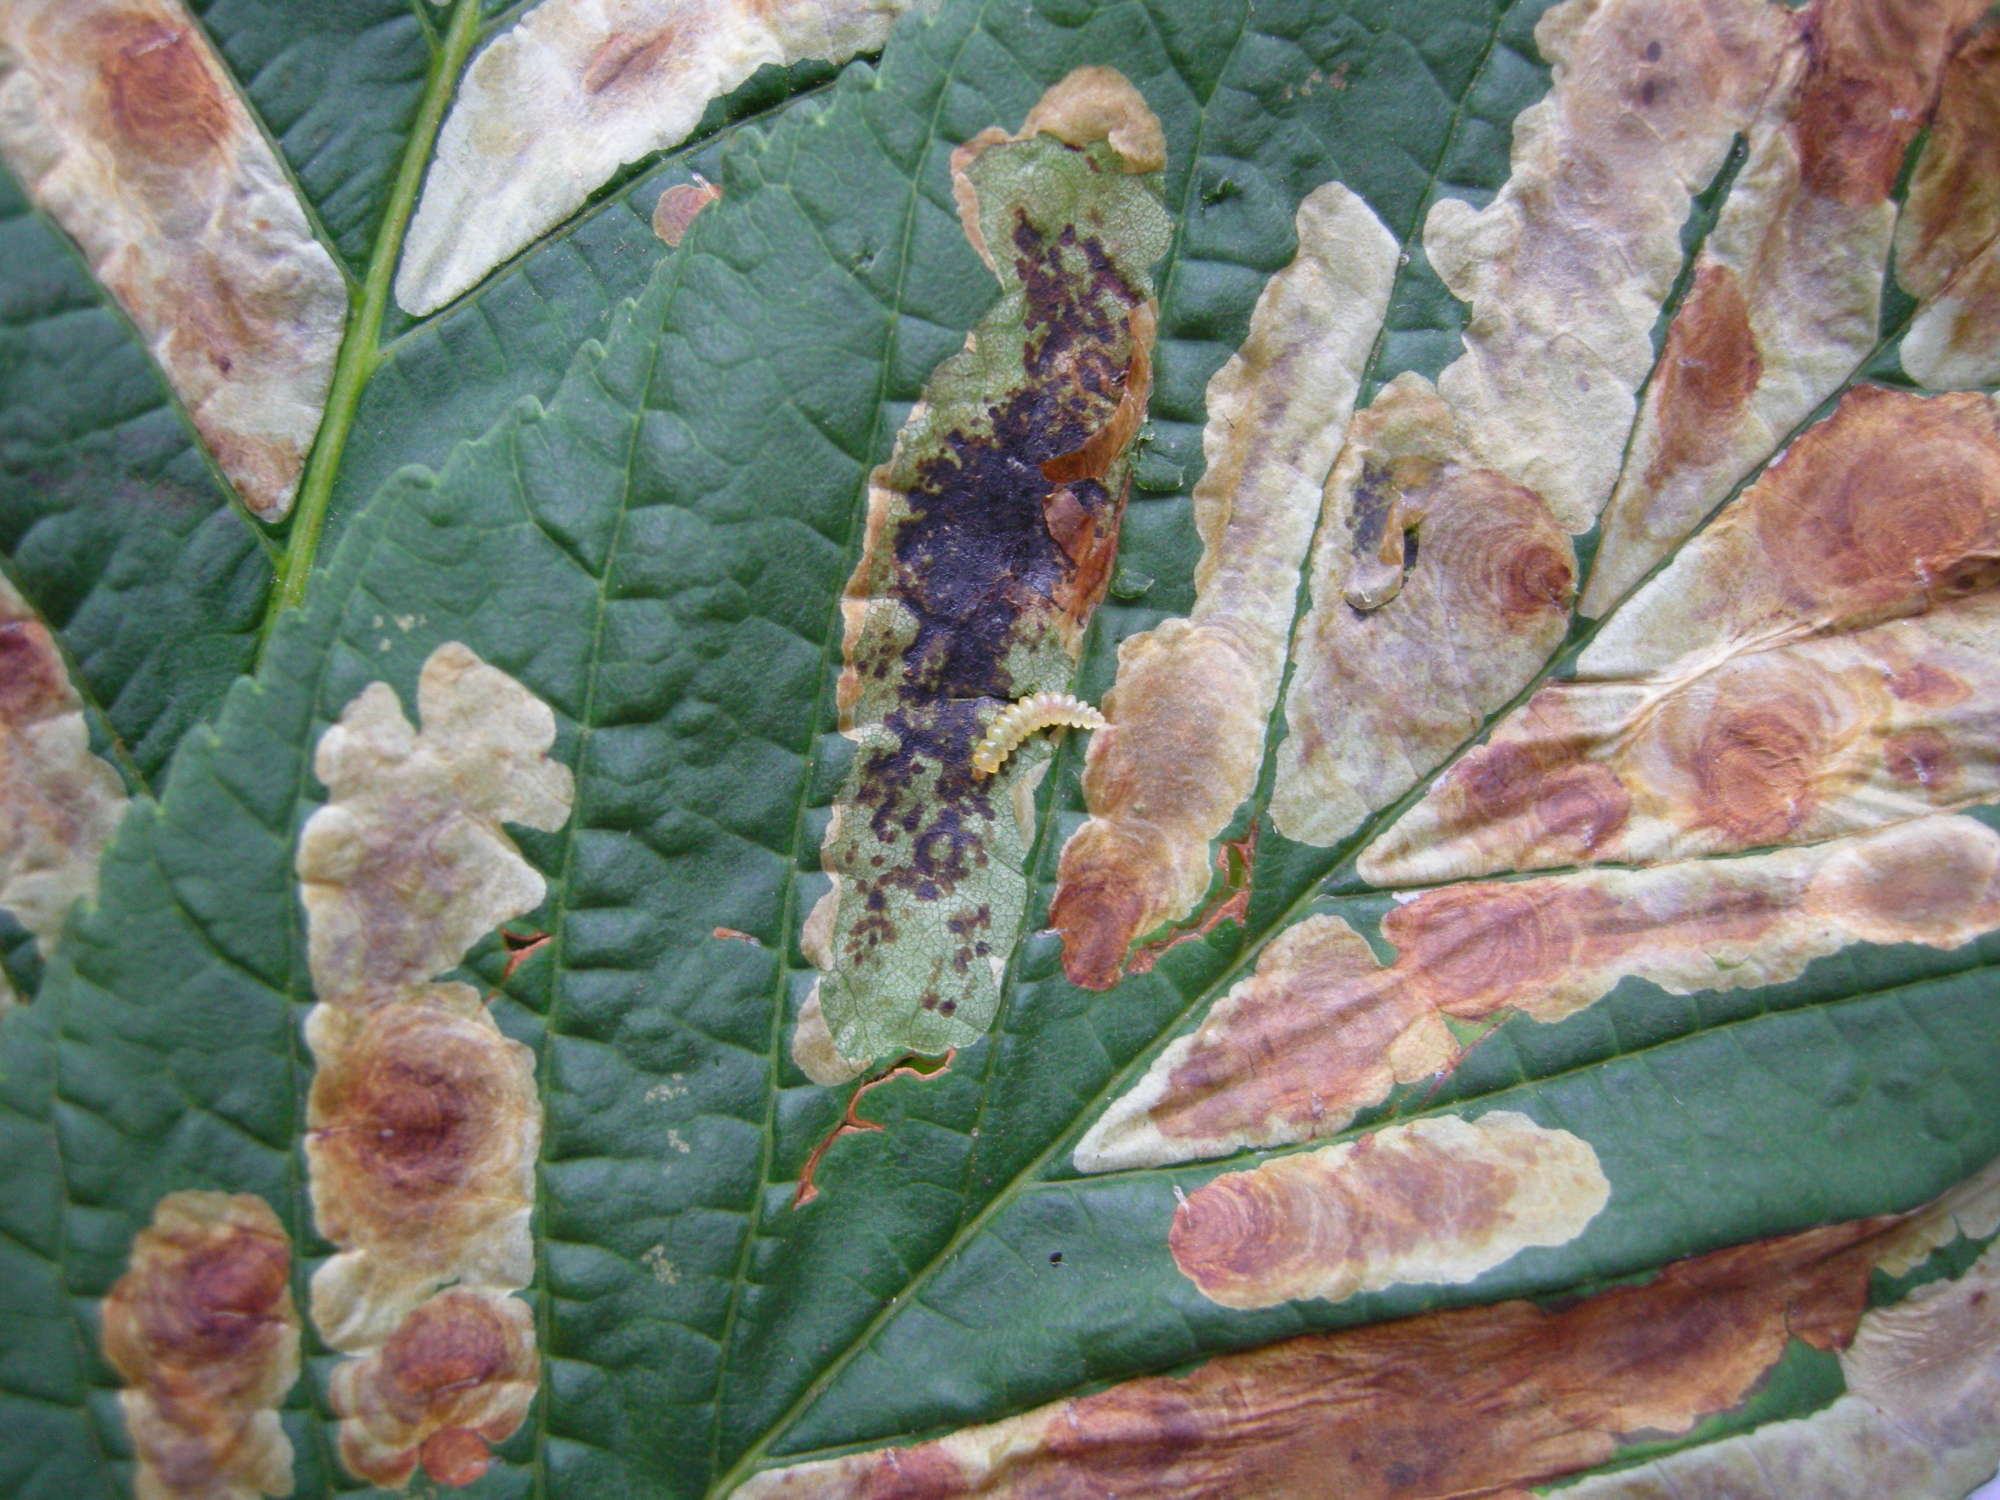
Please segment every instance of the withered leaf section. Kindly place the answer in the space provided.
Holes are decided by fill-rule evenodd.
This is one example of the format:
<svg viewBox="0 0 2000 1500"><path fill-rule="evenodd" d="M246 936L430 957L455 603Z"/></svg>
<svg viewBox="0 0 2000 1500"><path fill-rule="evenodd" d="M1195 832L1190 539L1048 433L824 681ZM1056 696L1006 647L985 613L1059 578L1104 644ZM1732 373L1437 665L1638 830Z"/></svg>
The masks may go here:
<svg viewBox="0 0 2000 1500"><path fill-rule="evenodd" d="M1309 578L1311 603L1298 628L1270 810L1277 830L1304 843L1333 845L1434 768L1530 680L1564 638L1577 579L1571 536L1591 529L1614 487L1641 387L1654 361L1651 333L1683 260L1680 236L1693 198L1765 103L1794 34L1787 12L1763 0L1570 0L1542 16L1536 44L1553 66L1552 92L1515 120L1511 177L1485 209L1440 199L1424 225L1424 250L1451 291L1469 305L1463 353L1435 382L1404 374L1358 414L1330 476Z"/></svg>
<svg viewBox="0 0 2000 1500"><path fill-rule="evenodd" d="M1444 758L1530 679L1565 636L1573 594L1576 564L1571 540L1537 492L1472 459L1467 438L1449 404L1422 378L1406 375L1391 383L1355 421L1326 485L1323 526L1310 564L1311 605L1294 639L1294 671L1269 810L1279 831L1304 843L1333 844Z"/></svg>
<svg viewBox="0 0 2000 1500"><path fill-rule="evenodd" d="M284 516L320 422L347 313L347 285L328 251L316 240L294 189L203 34L180 0L11 0L0 8L0 154L42 208L78 243L98 278L131 317L217 464L252 511L267 521Z"/></svg>
<svg viewBox="0 0 2000 1500"><path fill-rule="evenodd" d="M1810 1422L1775 1424L1739 1442L1785 1441L1784 1430L1828 1419L1860 1430L1831 1456L1835 1485L1622 1488L1623 1475L1590 1482L1589 1497L1892 1495L1952 1500L1988 1472L2000 1448L1988 1414L2000 1379L1992 1356L1999 1249L1958 1280L1938 1282L1899 1306L1867 1310L1871 1269L1899 1247L1899 1222L1871 1219L1748 1244L1673 1263L1653 1278L1547 1308L1518 1300L1294 1339L1212 1360L1183 1377L1146 1377L912 1447L865 1452L761 1473L736 1493L746 1500L852 1500L891 1495L1015 1499L1059 1495L1168 1494L1218 1500L1254 1495L1264 1500L1444 1500L1448 1497L1507 1496L1615 1461L1635 1444L1688 1435L1702 1420L1740 1408L1788 1350L1838 1351L1850 1394ZM1958 1489L1898 1483L1909 1477L1959 1479ZM1698 1476L1704 1447L1679 1458Z"/></svg>
<svg viewBox="0 0 2000 1500"><path fill-rule="evenodd" d="M1912 194L1912 217L1935 225L1915 266L1914 221L1898 229L1893 193L1906 153L1931 115L1948 58L1985 6L1982 0L1816 0L1784 18L1791 33L1769 95L1748 133L1747 155L1693 270L1689 289L1668 332L1604 526L1582 612L1602 617L1818 405L1852 378L1875 344L1893 234L1899 239L1898 273L1914 293L1936 294L1970 254L1982 204L1992 233L1993 184L1944 186L1956 148L1942 143L1926 152L1922 192ZM1964 51L1953 65L1955 114L1977 114L1976 91ZM1990 116L1982 127L1990 143L1996 123ZM1925 341L1913 331L1912 358ZM1976 285L1974 272L1953 291Z"/></svg>
<svg viewBox="0 0 2000 1500"><path fill-rule="evenodd" d="M972 242L995 268L1003 293L957 354L935 369L889 460L871 476L864 551L845 592L841 728L858 746L823 844L822 863L834 882L806 923L805 950L822 971L816 994L837 1054L858 1061L965 1045L982 1034L997 1008L1000 974L1023 920L1033 790L1051 752L1041 739L1020 747L996 776L977 775L972 753L993 720L1016 698L1070 688L1085 628L1108 583L1129 482L1129 450L1145 414L1155 318L1149 269L1166 251L1170 225L1157 188L1161 132L1139 94L1111 69L1085 68L1054 87L1016 138L989 131L956 154L959 200Z"/></svg>
<svg viewBox="0 0 2000 1500"><path fill-rule="evenodd" d="M1168 1244L1177 1267L1210 1299L1227 1307L1254 1310L1301 1298L1337 1300L1403 1283L1463 1284L1530 1247L1561 1245L1577 1237L1610 1200L1610 1186L1588 1141L1567 1131L1546 1127L1515 1111L1492 1111L1473 1121L1450 1114L1388 1127L1354 1141L1273 1159L1247 1171L1224 1173L1185 1197L1174 1216Z"/></svg>
<svg viewBox="0 0 2000 1500"><path fill-rule="evenodd" d="M2000 380L2000 173L1993 165L2000 157L2000 17L1988 16L1947 65L1929 140L1917 165L1896 237L1897 279L1922 302L1903 340L1899 355L1910 377L1934 389L1988 385Z"/></svg>
<svg viewBox="0 0 2000 1500"><path fill-rule="evenodd" d="M1577 661L1574 679L1547 685L1447 772L1422 802L1365 851L1359 868L1375 884L1426 883L1510 870L1606 861L1652 861L1836 837L1990 799L2000 787L1991 713L2000 672L2000 411L1991 397L1966 393L1930 397L1859 386L1620 612Z"/></svg>
<svg viewBox="0 0 2000 1500"><path fill-rule="evenodd" d="M1117 683L1103 705L1114 730L1094 737L1085 767L1083 792L1092 815L1064 849L1050 922L1063 936L1066 972L1077 983L1099 988L1115 983L1133 939L1190 911L1211 884L1210 848L1255 786L1268 722L1276 703L1301 570L1320 505L1320 481L1338 449L1368 356L1387 309L1399 247L1360 197L1331 182L1308 194L1297 212L1298 253L1267 284L1256 305L1245 343L1208 384L1204 475L1193 491L1194 519L1204 545L1193 612L1120 643Z"/></svg>
<svg viewBox="0 0 2000 1500"><path fill-rule="evenodd" d="M1900 1303L1867 1311L1839 1360L1845 1392L1828 1406L1804 1418L1766 1424L1739 1436L1687 1449L1627 1471L1595 1476L1562 1493L1577 1500L1687 1500L1693 1496L1727 1496L1731 1500L1794 1500L1803 1496L1894 1496L1898 1500L1960 1500L1992 1477L2000 1454L2000 1292L2000 1246L1991 1246L1964 1275L1921 1285ZM1934 1214L1922 1214L1884 1237L1878 1265L1896 1275L1926 1258L1910 1249L1911 1232ZM1941 1208L1970 1195L1992 1200L2000 1186L2000 1168L1990 1168L1947 1197ZM1989 1212L1968 1234L1986 1238L2000 1226Z"/></svg>
<svg viewBox="0 0 2000 1500"><path fill-rule="evenodd" d="M432 980L486 931L537 906L545 885L501 828L505 821L553 831L568 819L574 791L570 771L547 757L556 728L548 705L457 642L433 651L417 684L422 730L412 727L387 683L370 684L319 742L314 765L331 798L304 827L297 859L316 997L305 1031L317 1068L309 1103L307 1157L318 1231L338 1248L312 1279L312 1316L326 1342L346 1355L330 1381L343 1462L358 1479L400 1487L420 1462L433 1482L463 1486L487 1470L490 1444L510 1436L526 1417L540 1374L529 1307L514 1295L534 1274L530 1226L541 1119L532 1052L502 1034L474 989Z"/></svg>
<svg viewBox="0 0 2000 1500"><path fill-rule="evenodd" d="M118 1399L137 1460L134 1490L144 1500L242 1500L293 1493L293 1450L275 1410L300 1373L300 1322L289 1288L292 1245L275 1213L255 1196L188 1190L169 1193L157 1202L150 1224L134 1238L128 1269L111 1288L102 1306L102 1348L124 1385Z"/></svg>
<svg viewBox="0 0 2000 1500"><path fill-rule="evenodd" d="M1934 815L1851 839L1723 861L1687 860L1647 869L1591 871L1532 879L1458 884L1424 892L1386 914L1381 935L1398 950L1388 965L1338 916L1315 914L1282 934L1191 1034L1170 1044L1135 1087L1112 1104L1075 1148L1075 1165L1092 1172L1197 1159L1337 1135L1394 1089L1453 1069L1462 1054L1446 1020L1481 1021L1517 1012L1542 1022L1556 1022L1603 998L1624 978L1639 978L1675 994L1758 986L1796 978L1810 961L1860 941L1956 948L2000 924L2000 835L1971 818Z"/></svg>
<svg viewBox="0 0 2000 1500"><path fill-rule="evenodd" d="M1127 643L1108 708L1118 731L1093 746L1086 795L1093 817L1066 849L1054 916L1072 981L1100 988L1117 980L1131 941L1192 911L1210 882L1207 846L1240 810L1267 755L1266 637L1288 640L1292 669L1269 809L1277 830L1298 841L1331 846L1437 766L1538 672L1565 637L1578 580L1573 537L1591 529L1612 494L1654 357L1652 333L1683 264L1681 236L1695 193L1721 169L1736 137L1786 117L1812 37L1844 32L1831 21L1813 27L1766 0L1568 0L1539 21L1536 44L1553 65L1552 92L1515 121L1512 176L1486 208L1441 199L1424 224L1424 250L1450 290L1470 306L1463 352L1434 382L1406 373L1351 419L1336 376L1351 344L1355 384L1384 312L1394 261L1373 273L1386 232L1344 234L1340 281L1286 317L1286 280L1308 274L1318 194L1301 207L1301 260L1272 280L1244 348L1210 388L1209 474L1194 499L1205 547L1195 614ZM1326 395L1320 425L1301 443L1289 423ZM1951 28L1917 23L1935 68ZM1301 568L1310 605L1293 626ZM1896 79L1925 65L1896 56ZM1885 242L1872 253L1878 299Z"/></svg>

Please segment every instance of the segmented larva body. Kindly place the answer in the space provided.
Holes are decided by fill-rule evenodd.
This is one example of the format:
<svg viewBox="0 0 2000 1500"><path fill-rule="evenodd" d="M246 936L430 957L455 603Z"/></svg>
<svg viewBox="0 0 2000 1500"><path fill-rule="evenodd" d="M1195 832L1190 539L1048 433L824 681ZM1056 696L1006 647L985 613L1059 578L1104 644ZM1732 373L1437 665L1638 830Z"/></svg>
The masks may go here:
<svg viewBox="0 0 2000 1500"><path fill-rule="evenodd" d="M1095 729L1107 727L1108 721L1094 708L1071 694L1042 692L1019 699L1000 713L971 755L975 778L995 774L1018 746L1029 737L1046 728L1061 726Z"/></svg>

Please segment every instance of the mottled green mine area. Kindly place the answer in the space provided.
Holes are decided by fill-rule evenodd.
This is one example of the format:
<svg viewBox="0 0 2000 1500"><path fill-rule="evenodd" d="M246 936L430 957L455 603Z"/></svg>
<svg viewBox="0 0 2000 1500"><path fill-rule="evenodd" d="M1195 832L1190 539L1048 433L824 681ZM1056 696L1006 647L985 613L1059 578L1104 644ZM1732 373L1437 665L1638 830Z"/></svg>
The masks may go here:
<svg viewBox="0 0 2000 1500"><path fill-rule="evenodd" d="M1170 228L1155 174L1134 175L1107 145L1076 148L1043 134L986 147L965 170L978 202L978 225L1004 291L963 350L936 368L889 461L872 475L867 546L847 589L842 727L860 746L822 851L835 884L809 926L808 949L824 971L819 996L836 1049L855 1062L963 1045L982 1035L996 1011L1001 969L1024 919L1028 833L1016 819L1016 795L1049 752L1031 743L992 778L974 778L970 756L988 723L1016 697L1070 686L1085 627L1109 577L1129 481L1129 445L1145 393L1153 320L1149 269L1167 250Z"/></svg>

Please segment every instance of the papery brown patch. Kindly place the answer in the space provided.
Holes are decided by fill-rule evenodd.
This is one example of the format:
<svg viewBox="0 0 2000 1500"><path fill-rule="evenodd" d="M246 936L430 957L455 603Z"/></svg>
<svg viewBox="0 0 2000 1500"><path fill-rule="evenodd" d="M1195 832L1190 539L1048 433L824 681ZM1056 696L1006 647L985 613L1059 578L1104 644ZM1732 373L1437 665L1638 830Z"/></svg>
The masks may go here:
<svg viewBox="0 0 2000 1500"><path fill-rule="evenodd" d="M1249 1171L1222 1174L1189 1195L1174 1215L1168 1243L1176 1265L1212 1302L1253 1310L1305 1297L1335 1301L1399 1283L1466 1283L1528 1247L1563 1244L1575 1238L1608 1203L1611 1189L1588 1142L1568 1132L1542 1127L1518 1112L1496 1111L1473 1121L1447 1116L1388 1127L1351 1143L1277 1158Z"/></svg>
<svg viewBox="0 0 2000 1500"><path fill-rule="evenodd" d="M1217 1499L1317 1500L1331 1493L1360 1500L1422 1500L1505 1495L1599 1466L1636 1440L1685 1433L1703 1418L1738 1407L1794 1341L1821 1349L1842 1349L1862 1324L1871 1266L1891 1221L1855 1222L1724 1250L1671 1264L1645 1285L1618 1287L1549 1311L1519 1300L1291 1340L1211 1360L1187 1376L1142 1378L909 1448L867 1452L760 1473L738 1491L749 1500L859 1500L863 1496L1030 1497L1157 1493Z"/></svg>
<svg viewBox="0 0 2000 1500"><path fill-rule="evenodd" d="M347 1470L366 1481L395 1489L406 1485L419 1462L433 1482L450 1487L467 1486L486 1472L491 1462L489 1447L514 1434L529 1413L540 1374L531 1313L525 1302L502 1293L457 1287L438 1293L412 1312L378 1350L336 1366L330 1385L331 1403L340 1423L340 1452Z"/></svg>
<svg viewBox="0 0 2000 1500"><path fill-rule="evenodd" d="M1646 481L1656 488L1670 476L1692 466L1711 463L1726 451L1732 428L1762 380L1763 361L1740 276L1728 266L1712 261L1699 265L1691 288L1669 330L1660 360L1652 402L1662 414L1660 445L1647 462Z"/></svg>
<svg viewBox="0 0 2000 1500"><path fill-rule="evenodd" d="M1603 860L1648 861L1837 837L1981 800L2000 790L2000 768L1982 748L1996 730L1994 649L2000 626L2000 417L1991 398L1970 393L1930 397L1857 387L1609 623L1577 660L1574 680L1548 684L1443 776L1422 802L1361 856L1364 877L1391 884Z"/></svg>
<svg viewBox="0 0 2000 1500"><path fill-rule="evenodd" d="M654 232L661 241L671 248L678 247L697 216L711 203L721 198L722 189L698 177L694 182L675 184L667 188L656 202L651 221Z"/></svg>
<svg viewBox="0 0 2000 1500"><path fill-rule="evenodd" d="M1652 325L1681 265L1679 234L1690 204L1690 186L1707 182L1761 107L1793 32L1783 9L1754 0L1613 0L1554 7L1536 25L1537 46L1555 69L1551 94L1515 119L1511 176L1491 205L1477 211L1457 199L1440 199L1424 228L1425 249L1448 287L1471 307L1466 354L1438 376L1437 388L1463 428L1468 466L1491 469L1542 498L1557 525L1571 534L1587 530L1610 496L1636 409L1636 392L1653 364Z"/></svg>
<svg viewBox="0 0 2000 1500"><path fill-rule="evenodd" d="M1271 810L1280 832L1307 843L1333 844L1444 758L1526 682L1563 638L1575 581L1575 549L1540 496L1491 469L1474 466L1458 419L1426 381L1401 376L1352 422L1345 447L1326 483L1322 525L1309 576L1312 602L1293 643L1295 668L1285 708L1287 737L1279 747Z"/></svg>
<svg viewBox="0 0 2000 1500"><path fill-rule="evenodd" d="M40 206L79 244L94 273L138 328L216 462L253 512L270 521L285 515L316 432L345 326L348 290L340 270L314 235L299 197L197 23L180 0L21 0L0 10L0 153Z"/></svg>
<svg viewBox="0 0 2000 1500"><path fill-rule="evenodd" d="M156 1204L150 1225L134 1238L129 1268L106 1295L102 1311L102 1348L124 1385L119 1400L138 1463L136 1491L152 1500L239 1500L291 1494L293 1452L275 1408L299 1376L299 1319L289 1288L292 1245L276 1215L257 1197L188 1190L168 1194Z"/></svg>
<svg viewBox="0 0 2000 1500"><path fill-rule="evenodd" d="M2000 175L1992 166L2000 152L2000 21L1989 18L1958 50L1947 67L1929 140L1912 179L1905 211L1897 227L1897 279L1922 302L1899 351L1904 370L1931 389L1989 385L2000 379Z"/></svg>
<svg viewBox="0 0 2000 1500"><path fill-rule="evenodd" d="M1192 497L1204 546L1193 612L1120 643L1118 678L1103 707L1114 728L1093 739L1083 780L1091 818L1064 847L1050 922L1063 936L1065 971L1074 983L1101 989L1117 981L1135 939L1192 911L1211 883L1209 848L1253 788L1279 683L1296 586L1319 505L1319 475L1333 459L1393 278L1396 243L1359 197L1336 183L1310 193L1297 211L1297 256L1268 282L1253 312L1248 337L1207 388L1206 470Z"/></svg>
<svg viewBox="0 0 2000 1500"><path fill-rule="evenodd" d="M1763 102L1748 128L1744 160L1695 263L1691 287L1673 322L1631 440L1629 458L1609 506L1582 612L1602 617L1817 406L1851 380L1877 340L1887 263L1898 214L1890 195L1905 155L1929 116L1948 58L1981 7L1975 0L1817 0L1795 12Z"/></svg>
<svg viewBox="0 0 2000 1500"><path fill-rule="evenodd" d="M1968 817L1929 817L1852 839L1726 861L1689 860L1641 870L1604 870L1526 880L1464 883L1429 890L1387 912L1380 929L1397 954L1387 965L1336 916L1311 916L1270 943L1251 977L1232 988L1193 1034L1171 1044L1138 1084L1111 1105L1074 1150L1076 1167L1091 1172L1163 1164L1318 1139L1347 1129L1359 1111L1387 1100L1393 1089L1454 1068L1462 1055L1443 1018L1474 1022L1518 1012L1544 1023L1562 1020L1634 977L1676 994L1762 985L1794 978L1812 961L1859 941L1957 948L2000 923L2000 836Z"/></svg>
<svg viewBox="0 0 2000 1500"><path fill-rule="evenodd" d="M1694 1495L1726 1495L1729 1500L1791 1500L1800 1494L1894 1496L1901 1500L1957 1500L1983 1484L2000 1461L2000 1434L1991 1417L2000 1399L2000 1248L1989 1248L1965 1274L1920 1286L1901 1302L1866 1312L1839 1360L1846 1393L1814 1413L1667 1455L1640 1469L1595 1476L1563 1492L1580 1500L1681 1500ZM1929 1209L1881 1238L1878 1264L1898 1275L1909 1268L1900 1249L1910 1230L1933 1213ZM1990 1194L1996 1177L1990 1168L1966 1186ZM1989 1235L2000 1221L1982 1219Z"/></svg>
<svg viewBox="0 0 2000 1500"><path fill-rule="evenodd" d="M121 780L111 765L92 751L83 706L54 637L28 604L4 579L0 579L0 905L33 936L40 953L50 953L75 902L95 896L101 855L128 802ZM0 1014L17 1001L12 986L0 976Z"/></svg>

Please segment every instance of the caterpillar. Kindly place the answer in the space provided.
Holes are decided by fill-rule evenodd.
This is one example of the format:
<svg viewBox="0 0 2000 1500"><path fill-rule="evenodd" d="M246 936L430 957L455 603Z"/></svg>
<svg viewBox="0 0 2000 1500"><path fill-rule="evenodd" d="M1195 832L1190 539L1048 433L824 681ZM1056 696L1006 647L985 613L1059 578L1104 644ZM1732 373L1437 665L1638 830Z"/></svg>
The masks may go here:
<svg viewBox="0 0 2000 1500"><path fill-rule="evenodd" d="M1035 693L1012 703L997 716L972 754L972 766L975 779L993 775L1024 740L1047 727L1064 726L1093 729L1108 727L1108 720L1097 710L1069 693Z"/></svg>

